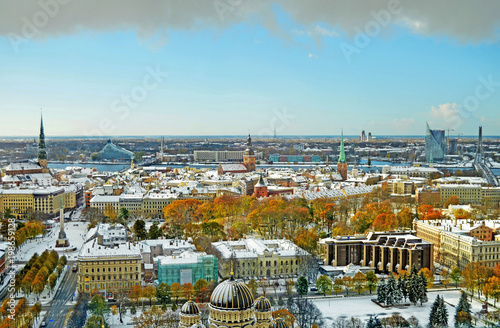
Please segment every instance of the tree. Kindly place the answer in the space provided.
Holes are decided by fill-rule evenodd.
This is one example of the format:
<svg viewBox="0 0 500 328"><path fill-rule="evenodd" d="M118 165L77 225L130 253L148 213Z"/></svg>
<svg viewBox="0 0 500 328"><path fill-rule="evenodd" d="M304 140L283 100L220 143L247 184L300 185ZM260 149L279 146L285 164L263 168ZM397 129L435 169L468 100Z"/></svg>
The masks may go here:
<svg viewBox="0 0 500 328"><path fill-rule="evenodd" d="M150 307L152 304L152 299L155 298L156 294L156 290L155 286L151 285L149 285L145 287L144 288L142 291L142 296L148 299L149 299Z"/></svg>
<svg viewBox="0 0 500 328"><path fill-rule="evenodd" d="M451 281L450 280L450 275L448 270L447 269L443 269L440 274L441 283L446 286L445 287L446 289L448 284L449 285Z"/></svg>
<svg viewBox="0 0 500 328"><path fill-rule="evenodd" d="M450 275L450 279L455 283L456 287L458 287L458 283L461 281L462 275L461 271L457 268L459 267L454 267Z"/></svg>
<svg viewBox="0 0 500 328"><path fill-rule="evenodd" d="M118 217L124 221L126 223L128 220L130 216L129 210L127 208L123 207L121 207L118 214Z"/></svg>
<svg viewBox="0 0 500 328"><path fill-rule="evenodd" d="M427 285L428 281L423 272L420 272L417 279L418 281L418 301L420 301L421 306L423 303L428 301L427 294Z"/></svg>
<svg viewBox="0 0 500 328"><path fill-rule="evenodd" d="M405 303L408 296L408 284L406 272L404 274L399 276L397 284L398 289L400 290Z"/></svg>
<svg viewBox="0 0 500 328"><path fill-rule="evenodd" d="M496 276L492 276L488 278L488 282L484 285L483 290L485 296L487 300L490 296L494 298L495 302L494 301L494 306L496 306L496 301L497 303L498 298L500 298L500 278Z"/></svg>
<svg viewBox="0 0 500 328"><path fill-rule="evenodd" d="M375 290L377 285L378 279L373 271L369 271L366 275L366 286L370 293L371 295L372 293L372 291Z"/></svg>
<svg viewBox="0 0 500 328"><path fill-rule="evenodd" d="M289 310L285 309L279 309L281 310L273 311L272 313L272 317L275 319L281 318L282 319L287 323L288 327L294 327L295 317Z"/></svg>
<svg viewBox="0 0 500 328"><path fill-rule="evenodd" d="M322 275L317 279L316 283L316 287L319 293L323 294L325 296L331 294L333 289L333 284L331 280L328 276L324 275Z"/></svg>
<svg viewBox="0 0 500 328"><path fill-rule="evenodd" d="M208 283L205 279L200 279L195 283L194 288L194 293L196 298L199 303L205 303L208 297L207 293Z"/></svg>
<svg viewBox="0 0 500 328"><path fill-rule="evenodd" d="M86 322L85 328L101 328L103 327L108 328L109 326L103 316L94 314L87 319L87 324Z"/></svg>
<svg viewBox="0 0 500 328"><path fill-rule="evenodd" d="M137 284L138 285L134 285L129 293L129 297L135 305L136 305L138 301L142 296L142 290L141 286Z"/></svg>
<svg viewBox="0 0 500 328"><path fill-rule="evenodd" d="M187 300L190 299L194 291L193 286L190 282L183 284L182 289L184 298Z"/></svg>
<svg viewBox="0 0 500 328"><path fill-rule="evenodd" d="M387 300L387 292L386 283L383 281L381 281L377 286L377 302L380 304L385 304Z"/></svg>
<svg viewBox="0 0 500 328"><path fill-rule="evenodd" d="M422 272L425 277L427 282L427 287L430 288L433 286L434 280L434 276L432 272L427 268L422 268L420 271L421 274Z"/></svg>
<svg viewBox="0 0 500 328"><path fill-rule="evenodd" d="M182 292L182 286L178 283L176 282L172 284L170 289L172 297L174 298L175 302L176 304L178 299L181 296Z"/></svg>
<svg viewBox="0 0 500 328"><path fill-rule="evenodd" d="M451 205L459 205L460 202L458 197L454 195L452 195L447 199L443 205L444 208L448 208L450 204Z"/></svg>
<svg viewBox="0 0 500 328"><path fill-rule="evenodd" d="M484 286L487 282L489 277L492 275L493 271L492 269L485 266L480 262L471 262L466 265L462 273L465 285L471 292L478 291L478 298Z"/></svg>
<svg viewBox="0 0 500 328"><path fill-rule="evenodd" d="M446 307L443 298L442 298L438 295L435 301L432 306L431 311L429 318L429 328L437 328L448 327L448 315Z"/></svg>
<svg viewBox="0 0 500 328"><path fill-rule="evenodd" d="M258 292L257 294L258 289L258 285L257 281L253 278L248 282L247 286L250 290L255 300L256 297L257 299Z"/></svg>
<svg viewBox="0 0 500 328"><path fill-rule="evenodd" d="M385 289L386 296L386 300L385 303L390 306L401 303L402 297L402 293L398 287L394 275L390 275L389 279L387 281Z"/></svg>
<svg viewBox="0 0 500 328"><path fill-rule="evenodd" d="M418 275L416 273L412 272L410 276L408 287L408 297L409 301L415 305L416 305L419 299L420 292L421 288L419 281Z"/></svg>
<svg viewBox="0 0 500 328"><path fill-rule="evenodd" d="M148 233L149 237L149 239L157 239L162 236L162 230L159 228L157 223L155 221L151 226Z"/></svg>
<svg viewBox="0 0 500 328"><path fill-rule="evenodd" d="M179 314L175 312L171 311L166 311L155 305L153 305L139 316L132 319L135 328L171 328L178 327L179 318Z"/></svg>
<svg viewBox="0 0 500 328"><path fill-rule="evenodd" d="M213 241L220 239L225 237L224 226L216 221L214 220L209 220L211 221L201 223L201 229L203 234L210 236Z"/></svg>
<svg viewBox="0 0 500 328"><path fill-rule="evenodd" d="M358 271L355 275L353 279L354 290L359 294L361 294L365 289L366 275L364 274L360 271Z"/></svg>
<svg viewBox="0 0 500 328"><path fill-rule="evenodd" d="M374 316L370 315L369 319L366 325L366 328L383 328L381 321L380 321L376 315Z"/></svg>
<svg viewBox="0 0 500 328"><path fill-rule="evenodd" d="M343 283L342 279L338 278L336 278L334 279L333 290L335 293L337 295L342 292Z"/></svg>
<svg viewBox="0 0 500 328"><path fill-rule="evenodd" d="M160 302L163 305L170 303L170 285L164 282L163 282L159 284L156 290L156 297Z"/></svg>
<svg viewBox="0 0 500 328"><path fill-rule="evenodd" d="M352 278L349 276L344 276L342 279L342 281L346 291L346 295L348 296L349 294L349 290L351 290L352 286Z"/></svg>
<svg viewBox="0 0 500 328"><path fill-rule="evenodd" d="M305 295L307 295L308 291L308 283L307 279L303 276L300 276L297 280L295 286L298 294L302 296Z"/></svg>
<svg viewBox="0 0 500 328"><path fill-rule="evenodd" d="M315 304L311 302L306 298L302 298L298 299L295 299L291 307L290 308L290 312L294 315L296 320L297 326L304 328L312 328L314 324L318 325L320 327L324 327L324 320L322 312L317 308Z"/></svg>
<svg viewBox="0 0 500 328"><path fill-rule="evenodd" d="M136 221L135 222L132 229L133 229L135 238L137 240L143 240L148 238L148 234L145 228L145 222L142 220L140 219Z"/></svg>
<svg viewBox="0 0 500 328"><path fill-rule="evenodd" d="M471 308L470 302L469 304L467 296L462 290L460 299L458 304L456 308L455 321L455 327L471 327L472 323Z"/></svg>
<svg viewBox="0 0 500 328"><path fill-rule="evenodd" d="M308 229L310 230L305 230L299 234L295 240L295 242L297 245L305 250L310 253L316 253L317 245L318 245L319 237L316 229Z"/></svg>
<svg viewBox="0 0 500 328"><path fill-rule="evenodd" d="M89 304L89 309L92 314L97 316L101 316L101 317L105 314L109 312L109 307L108 309L107 304L104 298L101 294L96 294L91 300Z"/></svg>

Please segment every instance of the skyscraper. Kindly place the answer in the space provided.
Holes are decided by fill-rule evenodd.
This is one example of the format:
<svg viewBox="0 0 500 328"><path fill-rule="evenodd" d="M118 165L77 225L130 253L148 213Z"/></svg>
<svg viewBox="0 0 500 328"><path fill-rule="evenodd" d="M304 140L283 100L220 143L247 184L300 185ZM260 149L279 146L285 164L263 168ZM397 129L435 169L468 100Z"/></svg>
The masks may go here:
<svg viewBox="0 0 500 328"><path fill-rule="evenodd" d="M426 161L431 162L439 161L443 161L445 158L446 143L445 132L444 130L431 130L427 122L427 130L425 142L425 151Z"/></svg>

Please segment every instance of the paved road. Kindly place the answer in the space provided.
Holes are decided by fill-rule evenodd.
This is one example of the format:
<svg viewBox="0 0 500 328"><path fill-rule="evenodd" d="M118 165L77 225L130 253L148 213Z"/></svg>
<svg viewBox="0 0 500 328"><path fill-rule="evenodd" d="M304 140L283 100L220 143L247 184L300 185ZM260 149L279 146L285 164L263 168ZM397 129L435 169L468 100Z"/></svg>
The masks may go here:
<svg viewBox="0 0 500 328"><path fill-rule="evenodd" d="M77 273L67 269L65 276L61 282L57 291L54 298L48 307L48 311L43 320L47 323L47 327L52 328L62 328L68 311L71 307L70 305L66 305L72 298L75 291L77 280ZM68 265L73 265L68 262ZM51 323L50 320L54 320Z"/></svg>

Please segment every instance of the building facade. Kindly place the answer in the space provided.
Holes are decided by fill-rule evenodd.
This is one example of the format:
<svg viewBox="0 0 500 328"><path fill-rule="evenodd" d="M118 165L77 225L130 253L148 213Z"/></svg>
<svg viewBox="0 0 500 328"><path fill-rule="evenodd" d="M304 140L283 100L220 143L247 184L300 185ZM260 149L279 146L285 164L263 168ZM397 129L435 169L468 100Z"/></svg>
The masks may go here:
<svg viewBox="0 0 500 328"><path fill-rule="evenodd" d="M413 265L416 265L417 269L426 268L433 270L433 244L418 237L405 232L371 232L366 236L342 236L324 239L320 242L324 245L324 263L335 267L340 266L346 266L350 264L359 265L373 268L376 272L389 273L395 272L398 273L404 270L409 271Z"/></svg>
<svg viewBox="0 0 500 328"><path fill-rule="evenodd" d="M486 267L494 268L500 260L500 241L492 240L490 234L495 230L495 237L500 228L500 224L490 220L471 225L468 220L441 220L437 221L431 220L415 220L413 224L417 236L434 244L434 260L450 268L458 267L462 271L468 263L479 261L483 263Z"/></svg>
<svg viewBox="0 0 500 328"><path fill-rule="evenodd" d="M306 258L310 255L308 253L290 241L286 240L263 240L251 238L234 241L225 241L213 243L212 244L215 251L214 255L219 259L219 276L229 278L232 264L234 276L238 278L248 279L254 277L259 279L264 278L298 277L306 272Z"/></svg>
<svg viewBox="0 0 500 328"><path fill-rule="evenodd" d="M81 293L91 293L96 292L114 296L120 293L130 291L136 285L140 285L142 280L141 259L141 254L139 248L136 244L128 243L117 245L113 247L107 247L99 244L97 239L93 239L83 245L77 259L78 267L78 279L77 277L78 291Z"/></svg>
<svg viewBox="0 0 500 328"><path fill-rule="evenodd" d="M193 286L199 279L203 279L209 282L210 280L218 281L218 260L214 255L210 255L188 251L186 251L179 255L161 256L158 257L158 279L159 283L165 282L170 285L173 283L179 283L182 285L185 283L191 283Z"/></svg>

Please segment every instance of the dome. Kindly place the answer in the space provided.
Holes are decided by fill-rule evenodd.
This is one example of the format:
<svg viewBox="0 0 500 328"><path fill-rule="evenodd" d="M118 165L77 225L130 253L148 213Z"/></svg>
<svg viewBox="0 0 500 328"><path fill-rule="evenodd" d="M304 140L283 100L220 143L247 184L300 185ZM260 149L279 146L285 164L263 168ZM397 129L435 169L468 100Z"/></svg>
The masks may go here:
<svg viewBox="0 0 500 328"><path fill-rule="evenodd" d="M193 328L206 328L203 324L199 323L195 324L192 326L190 327Z"/></svg>
<svg viewBox="0 0 500 328"><path fill-rule="evenodd" d="M256 311L263 312L270 311L271 309L271 305L270 301L266 298L261 296L255 302L255 303L254 307Z"/></svg>
<svg viewBox="0 0 500 328"><path fill-rule="evenodd" d="M282 318L277 318L270 324L269 328L289 328L285 321L284 322Z"/></svg>
<svg viewBox="0 0 500 328"><path fill-rule="evenodd" d="M212 307L225 310L244 310L252 307L254 300L252 293L249 289L244 283L236 281L232 275L231 278L223 282L216 287L213 292L210 301Z"/></svg>
<svg viewBox="0 0 500 328"><path fill-rule="evenodd" d="M188 301L183 305L181 309L181 313L185 314L194 315L199 314L199 309L196 303L195 303L191 300L189 301Z"/></svg>

